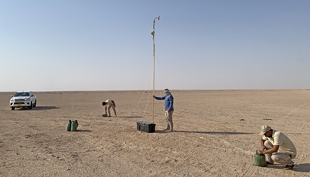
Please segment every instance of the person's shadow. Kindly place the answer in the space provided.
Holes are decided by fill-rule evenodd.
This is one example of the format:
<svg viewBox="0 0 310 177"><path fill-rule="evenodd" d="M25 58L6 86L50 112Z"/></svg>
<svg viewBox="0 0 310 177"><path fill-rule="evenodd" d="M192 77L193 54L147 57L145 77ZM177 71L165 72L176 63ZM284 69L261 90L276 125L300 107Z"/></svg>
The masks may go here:
<svg viewBox="0 0 310 177"><path fill-rule="evenodd" d="M301 164L295 165L295 168L294 166L293 171L302 172L310 172L310 163L303 163L305 164Z"/></svg>
<svg viewBox="0 0 310 177"><path fill-rule="evenodd" d="M255 134L253 133L236 132L212 132L196 131L178 131L174 130L173 132L177 132L190 133L194 133L209 134L229 134L233 135L242 134ZM163 130L156 130L156 131L152 133L170 133L169 131Z"/></svg>
<svg viewBox="0 0 310 177"><path fill-rule="evenodd" d="M200 131L173 131L176 132L190 133L194 133L209 134L232 134L230 135L239 134L255 134L253 133L238 132L214 132Z"/></svg>
<svg viewBox="0 0 310 177"><path fill-rule="evenodd" d="M295 166L292 170L292 171L299 172L310 172L310 163L306 163L302 164L295 164ZM283 165L277 164L275 165L268 165L267 169L268 168L279 169L283 169L284 167Z"/></svg>

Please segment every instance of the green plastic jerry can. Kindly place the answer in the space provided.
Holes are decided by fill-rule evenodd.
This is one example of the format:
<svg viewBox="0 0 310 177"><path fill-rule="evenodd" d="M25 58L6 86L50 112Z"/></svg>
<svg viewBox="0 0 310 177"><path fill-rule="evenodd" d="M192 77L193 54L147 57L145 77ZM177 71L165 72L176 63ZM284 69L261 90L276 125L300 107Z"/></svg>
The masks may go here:
<svg viewBox="0 0 310 177"><path fill-rule="evenodd" d="M66 128L67 131L71 131L71 120L70 119L67 125Z"/></svg>
<svg viewBox="0 0 310 177"><path fill-rule="evenodd" d="M256 154L254 156L254 161L253 165L258 166L264 167L267 166L265 159L265 155L261 154L258 154L256 150Z"/></svg>
<svg viewBox="0 0 310 177"><path fill-rule="evenodd" d="M71 123L71 131L77 131L78 123L76 119L75 121Z"/></svg>

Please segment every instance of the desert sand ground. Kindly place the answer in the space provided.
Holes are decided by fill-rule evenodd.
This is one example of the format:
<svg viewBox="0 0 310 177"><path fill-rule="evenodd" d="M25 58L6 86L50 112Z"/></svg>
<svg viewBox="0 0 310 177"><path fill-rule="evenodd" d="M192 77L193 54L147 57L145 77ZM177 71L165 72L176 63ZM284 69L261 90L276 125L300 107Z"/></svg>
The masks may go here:
<svg viewBox="0 0 310 177"><path fill-rule="evenodd" d="M155 115L156 133L146 133L138 131L136 122L141 121L153 122L152 117L152 91L116 91L70 92L35 92L38 102L37 107L31 110L18 108L12 111L9 107L9 99L13 93L0 92L0 176L125 176L202 176L259 177L265 176L272 177L310 176L310 123L310 89L302 90L224 90L192 91L171 90L175 100L174 106L175 110L173 116L175 132L165 132L164 101L155 100ZM265 124L269 125L274 129L281 131L291 139L297 148L298 154L294 160L296 167L292 170L286 170L279 164L263 167L253 166L255 151L260 148L259 139L260 127ZM107 99L115 99L118 117L102 117L104 107L100 104ZM66 126L69 120L78 120L79 124L77 132L66 132ZM156 96L164 96L163 91L156 91Z"/></svg>

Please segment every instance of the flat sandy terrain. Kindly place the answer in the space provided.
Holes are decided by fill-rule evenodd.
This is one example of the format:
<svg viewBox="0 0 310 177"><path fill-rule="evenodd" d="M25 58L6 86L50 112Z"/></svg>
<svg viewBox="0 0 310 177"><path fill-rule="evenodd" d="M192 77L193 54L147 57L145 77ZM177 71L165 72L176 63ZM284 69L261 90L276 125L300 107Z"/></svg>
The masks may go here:
<svg viewBox="0 0 310 177"><path fill-rule="evenodd" d="M141 121L153 122L152 117L152 91L115 91L81 92L35 92L38 102L37 107L31 110L18 108L12 111L9 107L9 99L13 93L0 92L0 176L138 176L216 176L239 177L260 177L264 176L273 177L310 176L310 90L256 90L178 91L170 90L175 100L174 106L175 110L173 116L175 133L165 132L164 101L155 100L155 115L156 133L146 133L138 131L136 122ZM292 170L284 170L282 166L278 164L265 167L253 166L255 151L260 148L259 137L260 127L265 124L269 125L274 129L281 131L291 139L297 148L297 156L294 160L296 167ZM102 117L104 107L100 104L107 99L115 99L118 117ZM77 132L66 132L66 126L69 120L78 120L79 124ZM163 91L156 91L156 96L164 96Z"/></svg>

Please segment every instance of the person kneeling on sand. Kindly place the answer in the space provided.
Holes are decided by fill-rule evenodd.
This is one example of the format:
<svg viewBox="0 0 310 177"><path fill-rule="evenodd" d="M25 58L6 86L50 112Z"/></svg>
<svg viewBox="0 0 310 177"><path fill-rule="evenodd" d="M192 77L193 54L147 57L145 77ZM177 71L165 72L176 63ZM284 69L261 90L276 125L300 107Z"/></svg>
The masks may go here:
<svg viewBox="0 0 310 177"><path fill-rule="evenodd" d="M108 110L108 116L111 117L111 115L110 110L112 106L115 116L117 117L115 108L116 106L114 100L109 99L103 102L102 103L103 106L105 106L105 114L107 114L107 108Z"/></svg>
<svg viewBox="0 0 310 177"><path fill-rule="evenodd" d="M271 127L266 125L262 125L260 135L262 135L261 142L261 150L257 150L258 154L265 154L267 164L272 164L275 162L279 163L286 166L283 168L289 169L293 169L295 163L291 160L296 157L297 152L295 147L291 140L285 135L281 132L276 130L271 129Z"/></svg>

